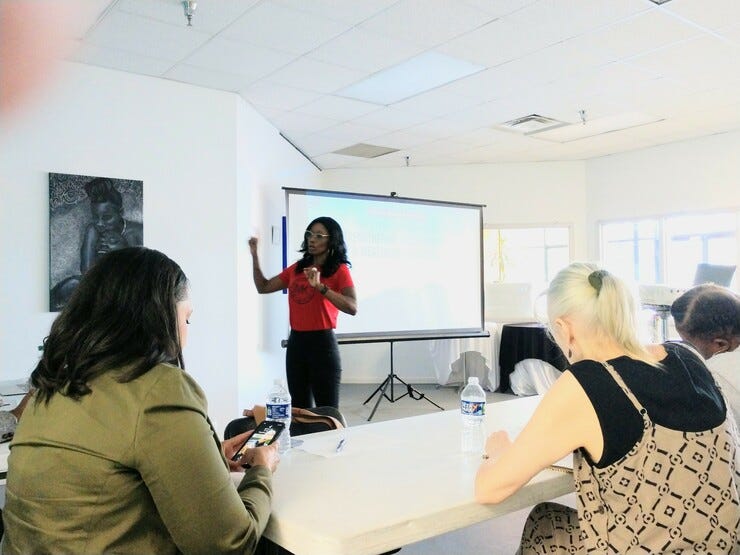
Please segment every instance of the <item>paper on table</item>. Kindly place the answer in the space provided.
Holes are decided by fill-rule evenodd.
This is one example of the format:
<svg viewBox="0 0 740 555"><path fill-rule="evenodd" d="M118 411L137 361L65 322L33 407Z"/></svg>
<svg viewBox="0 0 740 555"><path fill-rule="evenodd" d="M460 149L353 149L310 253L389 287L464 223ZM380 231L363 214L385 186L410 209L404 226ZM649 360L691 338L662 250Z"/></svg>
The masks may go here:
<svg viewBox="0 0 740 555"><path fill-rule="evenodd" d="M322 437L306 438L302 445L298 446L297 448L306 452L326 458L331 458L339 455L345 452L348 442L342 437L337 435L333 435L328 437ZM344 440L342 447L338 452L337 447L342 440Z"/></svg>
<svg viewBox="0 0 740 555"><path fill-rule="evenodd" d="M400 447L404 442L399 438L388 438L381 434L363 430L358 434L346 433L309 434L301 437L304 439L304 444L296 449L326 458L332 458L340 455L349 454L354 455L361 453L376 452L378 445L391 446L397 443ZM338 444L344 439L345 440L341 448L337 451Z"/></svg>

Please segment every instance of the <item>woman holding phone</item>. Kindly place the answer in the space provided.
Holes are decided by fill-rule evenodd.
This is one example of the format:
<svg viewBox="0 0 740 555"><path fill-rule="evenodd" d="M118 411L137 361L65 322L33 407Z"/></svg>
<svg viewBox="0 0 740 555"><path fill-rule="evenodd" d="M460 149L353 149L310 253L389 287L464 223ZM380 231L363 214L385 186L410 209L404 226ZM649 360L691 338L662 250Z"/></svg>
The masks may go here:
<svg viewBox="0 0 740 555"><path fill-rule="evenodd" d="M313 406L330 406L338 408L341 377L341 362L334 332L339 311L352 315L357 313L356 293L350 272L346 246L340 225L331 217L318 217L308 224L299 252L303 253L302 258L268 280L261 270L257 250L259 240L255 237L250 238L249 244L253 262L253 278L257 291L262 295L288 288L289 319L291 328L286 353L286 366L287 380L293 406L301 408L309 408Z"/></svg>
<svg viewBox="0 0 740 555"><path fill-rule="evenodd" d="M5 533L0 551L5 554L48 553L254 553L270 514L272 473L280 460L274 445L247 450L236 462L230 460L251 432L220 442L208 418L204 393L192 377L185 372L182 351L186 343L192 308L189 298L187 278L178 265L162 253L142 247L117 249L102 256L88 271L51 328L42 357L31 377L35 392L20 421L11 448L4 511ZM245 472L235 488L229 470Z"/></svg>

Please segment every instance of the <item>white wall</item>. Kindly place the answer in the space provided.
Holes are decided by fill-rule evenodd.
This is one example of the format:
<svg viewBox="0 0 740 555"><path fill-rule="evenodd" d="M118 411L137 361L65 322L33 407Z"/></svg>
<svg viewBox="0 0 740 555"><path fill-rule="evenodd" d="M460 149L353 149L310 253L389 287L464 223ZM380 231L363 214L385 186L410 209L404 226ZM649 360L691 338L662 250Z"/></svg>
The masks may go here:
<svg viewBox="0 0 740 555"><path fill-rule="evenodd" d="M740 150L740 132L736 131L598 158L585 163L587 190L587 223L588 251L594 259L598 256L598 221L661 215L673 213L737 209L740 205L740 164L736 161Z"/></svg>
<svg viewBox="0 0 740 555"><path fill-rule="evenodd" d="M221 430L227 421L265 395L269 375L283 368L262 367L266 357L252 355L258 344L261 308L251 282L246 241L252 229L259 229L264 215L259 205L265 191L289 178L291 186L311 187L316 170L279 137L278 133L236 95L157 79L67 63L64 77L51 94L21 121L0 131L0 380L27 377L39 356L36 347L47 333L55 314L48 313L48 171L144 180L144 245L164 251L181 265L192 283L191 294L195 309L185 356L187 367L206 391L215 425Z"/></svg>
<svg viewBox="0 0 740 555"><path fill-rule="evenodd" d="M573 233L574 256L578 259L586 256L585 218L586 186L583 162L538 163L413 167L381 169L325 170L321 175L321 185L323 189L387 195L393 190L400 196L426 199L484 204L484 225L509 225L559 223L572 225ZM388 344L340 345L343 367L343 381L348 383L381 382L388 373L390 356ZM416 383L435 382L430 341L396 343L394 350L394 370L404 379ZM348 245L350 261L352 253L352 245ZM388 268L388 274L391 279L393 268ZM450 253L450 262L454 261L454 253Z"/></svg>

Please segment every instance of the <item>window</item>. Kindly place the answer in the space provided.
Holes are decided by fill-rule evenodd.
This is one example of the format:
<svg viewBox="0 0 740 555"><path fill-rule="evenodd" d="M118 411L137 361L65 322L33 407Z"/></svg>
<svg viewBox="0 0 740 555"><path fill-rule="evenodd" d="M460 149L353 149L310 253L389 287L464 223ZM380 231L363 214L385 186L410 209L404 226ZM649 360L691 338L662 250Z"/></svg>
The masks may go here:
<svg viewBox="0 0 740 555"><path fill-rule="evenodd" d="M738 255L737 230L738 212L728 212L678 215L655 218L602 223L600 227L602 261L607 268L624 277L644 284L663 283L678 287L692 286L698 263L705 263L727 265L737 265Z"/></svg>
<svg viewBox="0 0 740 555"><path fill-rule="evenodd" d="M548 227L504 228L484 228L484 259L485 263L484 278L486 282L525 282L539 285L548 283L556 273L570 262L570 229L566 226L552 226Z"/></svg>
<svg viewBox="0 0 740 555"><path fill-rule="evenodd" d="M657 276L661 274L659 254L660 221L652 219L603 224L601 229L602 239L602 259L605 265L617 275L643 283L656 283Z"/></svg>

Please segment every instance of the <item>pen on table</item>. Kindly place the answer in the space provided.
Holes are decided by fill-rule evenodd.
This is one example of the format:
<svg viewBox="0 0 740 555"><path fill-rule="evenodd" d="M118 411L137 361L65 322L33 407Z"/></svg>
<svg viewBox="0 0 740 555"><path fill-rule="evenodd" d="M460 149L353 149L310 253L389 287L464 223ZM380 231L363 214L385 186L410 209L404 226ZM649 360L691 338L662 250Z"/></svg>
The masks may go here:
<svg viewBox="0 0 740 555"><path fill-rule="evenodd" d="M338 453L342 451L344 447L346 439L342 438L337 445L335 449L335 452Z"/></svg>

